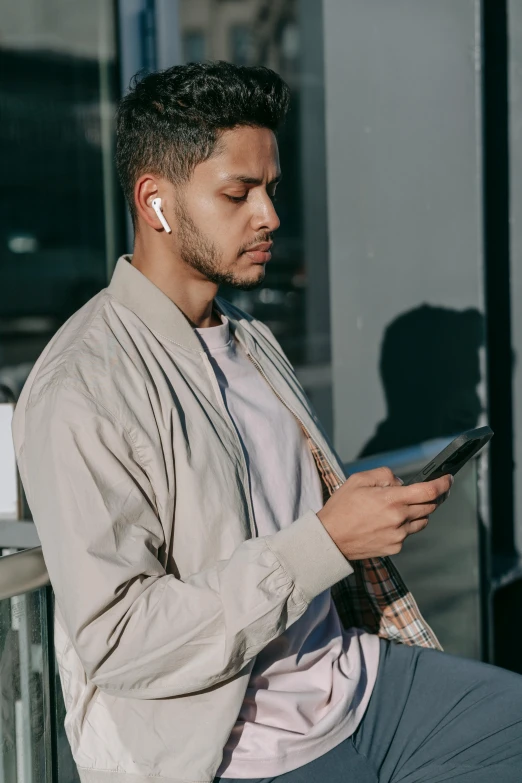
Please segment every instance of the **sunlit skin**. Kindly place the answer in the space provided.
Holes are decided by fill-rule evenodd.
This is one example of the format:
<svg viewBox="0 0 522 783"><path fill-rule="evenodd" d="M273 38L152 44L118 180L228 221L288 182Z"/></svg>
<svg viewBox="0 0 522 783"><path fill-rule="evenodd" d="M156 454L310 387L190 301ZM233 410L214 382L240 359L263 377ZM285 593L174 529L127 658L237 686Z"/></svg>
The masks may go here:
<svg viewBox="0 0 522 783"><path fill-rule="evenodd" d="M220 284L209 277L224 278L233 285L252 287L262 282L271 254L272 235L280 224L273 202L278 181L281 176L277 142L273 132L265 128L240 127L222 133L212 157L196 166L189 180L179 185L150 173L144 173L136 182L134 193L137 215L137 229L132 263L173 301L195 327L209 327L218 324L212 305ZM151 204L156 197L162 198L162 211L172 230L171 235L164 230ZM186 261L193 257L200 268Z"/></svg>

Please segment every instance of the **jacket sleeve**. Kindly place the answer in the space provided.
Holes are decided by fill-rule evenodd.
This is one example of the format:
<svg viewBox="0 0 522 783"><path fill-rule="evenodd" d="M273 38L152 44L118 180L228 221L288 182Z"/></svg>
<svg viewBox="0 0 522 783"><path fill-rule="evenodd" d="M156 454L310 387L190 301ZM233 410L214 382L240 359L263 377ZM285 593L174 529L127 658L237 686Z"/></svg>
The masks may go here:
<svg viewBox="0 0 522 783"><path fill-rule="evenodd" d="M277 534L245 541L224 561L182 580L166 573L157 555L164 542L163 529L155 509L155 496L129 433L97 402L74 386L61 384L27 407L25 418L25 442L18 456L21 474L43 549L43 553L62 618L88 678L101 689L118 696L146 699L168 697L197 692L233 677L270 642L303 614L312 599L353 571L313 512L308 513Z"/></svg>

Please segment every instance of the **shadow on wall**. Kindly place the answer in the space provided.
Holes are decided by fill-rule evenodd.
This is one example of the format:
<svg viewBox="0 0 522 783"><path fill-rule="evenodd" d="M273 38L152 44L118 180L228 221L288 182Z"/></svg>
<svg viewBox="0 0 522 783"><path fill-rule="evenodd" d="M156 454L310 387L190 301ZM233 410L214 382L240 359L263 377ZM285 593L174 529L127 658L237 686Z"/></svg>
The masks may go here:
<svg viewBox="0 0 522 783"><path fill-rule="evenodd" d="M435 438L453 435L476 426L482 409L477 387L481 380L479 350L484 343L484 318L476 308L460 311L427 305L423 305L396 318L386 329L381 349L380 372L387 405L387 418L379 424L375 433L360 452L359 458L405 447Z"/></svg>

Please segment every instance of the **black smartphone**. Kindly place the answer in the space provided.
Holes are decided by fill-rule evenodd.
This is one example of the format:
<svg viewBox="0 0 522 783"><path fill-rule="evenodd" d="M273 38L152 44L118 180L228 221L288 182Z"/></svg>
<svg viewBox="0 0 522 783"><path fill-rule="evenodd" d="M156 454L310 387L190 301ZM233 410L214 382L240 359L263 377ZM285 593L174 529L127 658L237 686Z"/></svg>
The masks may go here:
<svg viewBox="0 0 522 783"><path fill-rule="evenodd" d="M432 480L447 474L455 476L458 471L488 443L494 434L492 429L488 426L483 426L465 432L458 436L417 474L405 483L408 485Z"/></svg>

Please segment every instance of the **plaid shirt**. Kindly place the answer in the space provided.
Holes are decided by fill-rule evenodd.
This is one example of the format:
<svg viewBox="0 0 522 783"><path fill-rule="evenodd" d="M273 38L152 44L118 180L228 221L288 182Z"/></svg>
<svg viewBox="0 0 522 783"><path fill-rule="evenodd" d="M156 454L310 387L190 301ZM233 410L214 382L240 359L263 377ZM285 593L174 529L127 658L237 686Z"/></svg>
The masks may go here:
<svg viewBox="0 0 522 783"><path fill-rule="evenodd" d="M351 561L355 572L332 588L332 595L344 627L358 627L377 634L382 638L411 645L417 645L441 650L442 648L433 631L423 618L414 598L405 585L397 569L388 557ZM325 501L340 485L323 454L306 432L305 432L322 480Z"/></svg>

